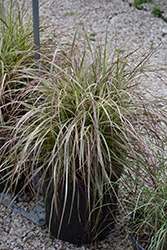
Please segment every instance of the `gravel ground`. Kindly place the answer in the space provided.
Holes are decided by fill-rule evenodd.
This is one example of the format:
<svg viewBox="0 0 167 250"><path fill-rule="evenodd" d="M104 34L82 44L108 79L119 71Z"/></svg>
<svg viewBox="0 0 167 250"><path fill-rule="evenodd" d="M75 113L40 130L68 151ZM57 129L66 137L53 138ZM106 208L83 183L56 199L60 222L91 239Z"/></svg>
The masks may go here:
<svg viewBox="0 0 167 250"><path fill-rule="evenodd" d="M119 48L122 46L133 49L141 47L141 51L146 51L151 45L155 47L161 44L160 47L154 55L151 60L158 65L162 64L167 65L167 24L165 21L167 10L167 0L157 0L156 2L159 4L160 8L164 10L163 19L155 17L150 10L152 3L144 4L142 10L138 10L126 1L120 0L55 0L51 7L50 3L53 1L49 0L40 9L40 15L41 21L46 20L52 25L61 27L61 31L71 29L71 35L77 26L82 30L81 22L87 23L88 34L96 33L95 40L104 40L106 28L108 24L111 51L115 47ZM116 224L115 228L105 240L95 245L84 246L78 247L68 243L56 239L49 236L45 226L39 227L19 214L10 210L6 211L6 208L2 205L0 205L0 250L4 249L8 250L29 249L46 249L50 250L59 249L71 249L86 250L101 249L125 250L132 249L127 232L121 228L124 225ZM145 85L154 93L167 97L167 86L157 81L145 82ZM35 203L33 199L29 202L25 202L25 200L18 201L17 205L27 210L32 209ZM30 1L26 0L27 7ZM134 1L129 0L130 3Z"/></svg>

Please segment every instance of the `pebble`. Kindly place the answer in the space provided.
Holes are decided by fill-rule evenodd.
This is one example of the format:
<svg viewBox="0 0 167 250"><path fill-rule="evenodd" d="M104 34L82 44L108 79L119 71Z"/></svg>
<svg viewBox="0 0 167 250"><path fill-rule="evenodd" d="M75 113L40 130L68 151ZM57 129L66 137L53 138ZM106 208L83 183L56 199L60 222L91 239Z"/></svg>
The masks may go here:
<svg viewBox="0 0 167 250"><path fill-rule="evenodd" d="M167 27L163 27L165 28L162 28L162 36L165 36L167 33Z"/></svg>
<svg viewBox="0 0 167 250"><path fill-rule="evenodd" d="M156 17L149 11L147 6L142 10L135 9L133 5L133 0L126 1L120 0L57 0L53 2L52 7L50 7L51 0L48 0L40 9L40 20L46 20L53 26L58 26L62 33L72 27L70 31L73 35L77 26L82 34L82 22L86 23L89 31L87 32L95 34L95 41L105 40L106 25L108 24L109 31L108 34L110 41L111 50L117 47L136 49L141 46L141 51L145 51L152 45L157 46L164 41L163 43L150 61L159 64L163 64L167 65L167 60L165 51L167 51L167 44L163 39L167 32L167 23L163 21L167 20L167 3L160 0L159 1L162 6L166 10L163 14L163 20ZM6 208L0 204L0 250L18 250L23 249L27 250L31 249L66 250L128 250L132 250L131 243L128 238L125 229L121 236L118 236L121 228L116 224L114 231L102 242L97 245L92 244L88 246L84 246L78 247L72 244L67 243L49 236L45 226L41 228L14 212L10 210L5 214ZM143 83L150 91L159 95L166 95L167 91L167 87L151 79ZM27 211L32 209L35 205L32 201L30 204L19 201L19 205ZM29 0L25 0L26 6L29 7ZM72 11L75 15L69 15ZM10 0L5 0L6 4ZM21 4L23 0L19 0ZM63 39L70 39L68 37Z"/></svg>
<svg viewBox="0 0 167 250"><path fill-rule="evenodd" d="M167 13L163 13L162 15L162 19L166 22L167 22Z"/></svg>

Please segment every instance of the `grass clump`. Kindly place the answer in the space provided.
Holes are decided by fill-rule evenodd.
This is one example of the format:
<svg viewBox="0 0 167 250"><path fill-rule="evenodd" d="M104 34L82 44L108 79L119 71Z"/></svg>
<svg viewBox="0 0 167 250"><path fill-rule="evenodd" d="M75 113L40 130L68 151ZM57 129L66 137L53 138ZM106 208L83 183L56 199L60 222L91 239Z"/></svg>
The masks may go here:
<svg viewBox="0 0 167 250"><path fill-rule="evenodd" d="M10 5L8 10L5 10L4 1L1 2L0 7L0 32L1 36L0 37L1 51L0 58L1 62L0 69L3 77L6 72L7 74L14 69L22 66L23 68L29 59L29 66L32 62L29 57L32 56L33 46L32 18L30 17L26 20L28 21L24 21L23 14L24 2L21 7L17 1L14 2L11 0Z"/></svg>
<svg viewBox="0 0 167 250"><path fill-rule="evenodd" d="M24 21L23 13L24 1L22 6L16 1L11 0L7 11L4 6L5 6L4 1L1 1L0 6L0 67L0 82L1 80L0 87L1 91L0 94L1 98L0 103L2 106L8 103L9 104L18 94L21 88L27 84L25 83L20 84L19 79L17 83L12 81L12 77L14 77L16 71L19 69L32 66L33 64L33 58L34 56L33 51L34 49L33 44L32 19L29 15L27 21ZM2 108L1 111L2 113L1 120L7 121L9 119L12 106L10 104L7 109Z"/></svg>
<svg viewBox="0 0 167 250"><path fill-rule="evenodd" d="M131 217L130 227L135 236L136 240L146 249L153 250L155 249L160 250L165 250L167 246L167 218L166 199L167 195L166 176L166 164L161 164L158 175L156 172L157 179L155 184L151 186L149 181L149 185L139 185L138 188L140 187L140 190L138 189L135 195L136 199L131 200L132 204Z"/></svg>
<svg viewBox="0 0 167 250"><path fill-rule="evenodd" d="M41 69L41 76L37 77L31 69L19 71L30 80L29 86L23 90L21 100L17 99L16 104L26 107L26 113L18 119L12 117L10 126L5 126L0 129L9 131L6 145L3 149L2 154L6 158L1 168L12 166L8 173L10 177L9 182L14 182L13 175L17 173L16 184L21 173L28 174L27 180L33 180L33 176L41 171L43 184L45 176L49 175L49 183L54 185L54 190L58 190L59 186L63 183L65 195L64 202L64 208L61 215L63 219L68 195L69 183L73 186L73 195L77 194L77 188L81 185L85 185L87 196L88 208L91 214L91 204L96 204L96 199L100 200L99 206L102 206L103 197L107 190L113 191L111 179L119 180L123 170L132 170L136 174L141 172L142 180L146 176L156 183L156 173L155 166L160 160L156 155L162 155L164 135L162 123L167 123L166 114L163 108L163 100L156 98L149 101L138 86L142 77L146 77L154 70L144 65L153 52L152 48L141 61L135 55L136 51L120 55L119 50L109 55L107 51L107 41L103 51L101 46L93 47L88 37L82 45L77 42L75 33L74 41L71 46L57 45L52 62L46 58L46 64ZM55 195L52 200L57 204L57 199ZM6 150L10 144L10 155ZM93 201L89 200L93 194ZM26 171L29 165L29 172ZM73 205L72 200L71 209Z"/></svg>
<svg viewBox="0 0 167 250"><path fill-rule="evenodd" d="M24 11L25 7L25 1L21 4L17 1L9 0L9 9L5 8L5 2L1 0L0 7L0 73L0 87L1 121L5 122L10 119L10 117L12 114L13 105L13 101L29 83L29 79L24 76L19 74L18 70L29 68L35 68L34 53L33 22L33 18L30 10ZM44 28L41 24L40 29L42 41L41 46L41 54L46 52L50 53L52 45L51 41L49 41L47 33L48 27L45 27L45 34L43 38L43 32ZM18 109L21 110L21 107ZM20 78L23 77L23 79Z"/></svg>

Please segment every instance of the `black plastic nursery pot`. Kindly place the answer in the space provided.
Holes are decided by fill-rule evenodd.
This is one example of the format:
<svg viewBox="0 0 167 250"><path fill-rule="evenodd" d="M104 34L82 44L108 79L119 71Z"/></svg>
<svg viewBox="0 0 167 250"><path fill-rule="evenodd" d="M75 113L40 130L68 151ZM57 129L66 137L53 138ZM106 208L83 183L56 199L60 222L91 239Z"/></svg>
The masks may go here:
<svg viewBox="0 0 167 250"><path fill-rule="evenodd" d="M52 201L54 192L53 184L49 185L49 181L45 181L44 187L45 205L45 219L48 227L53 236L62 240L78 245L91 243L94 239L103 240L107 235L112 228L114 228L116 211L117 209L117 201L116 194L118 190L118 185L115 183L114 188L116 193L112 193L112 195L108 192L104 193L102 205L101 206L98 198L95 207L92 201L93 193L90 194L90 205L93 210L90 218L89 215L88 206L86 198L87 194L84 186L80 184L76 188L73 202L72 211L71 210L71 205L73 197L73 187L69 185L67 199L63 218L61 228L59 228L61 221L62 214L64 203L64 197L65 193L63 185L60 185L57 192L54 193L57 195L57 202L56 206ZM71 213L71 217L69 218L70 213Z"/></svg>
<svg viewBox="0 0 167 250"><path fill-rule="evenodd" d="M133 250L144 250L146 249L142 247L137 241L134 235L135 234L130 233L129 236L131 240L132 244L132 246Z"/></svg>
<svg viewBox="0 0 167 250"><path fill-rule="evenodd" d="M148 241L148 235L143 236L141 235L139 242L138 239L139 238L136 232L136 225L139 224L140 224L140 219L142 218L143 214L143 210L141 209L137 211L136 210L135 218L133 218L133 215L131 218L129 222L128 227L129 228L131 232L129 234L130 239L132 243L132 246L133 250L145 250L144 246L145 247L147 245ZM140 244L141 242L142 239L142 245Z"/></svg>
<svg viewBox="0 0 167 250"><path fill-rule="evenodd" d="M21 175L18 180L16 184L16 182L11 183L10 179L6 180L6 178L11 178L6 176L8 174L6 170L5 170L0 173L0 193L8 193L15 194L15 196L24 194L25 193L29 193L33 192L31 187L30 186L26 184L26 177L25 175ZM15 176L14 179L15 181Z"/></svg>

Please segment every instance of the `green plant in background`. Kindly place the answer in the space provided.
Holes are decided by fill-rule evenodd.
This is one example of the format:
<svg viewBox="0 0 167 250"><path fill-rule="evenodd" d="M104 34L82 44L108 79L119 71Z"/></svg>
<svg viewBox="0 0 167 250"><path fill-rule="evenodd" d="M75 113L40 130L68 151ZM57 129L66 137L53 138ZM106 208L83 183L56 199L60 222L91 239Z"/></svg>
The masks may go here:
<svg viewBox="0 0 167 250"><path fill-rule="evenodd" d="M140 8L143 3L151 2L153 0L134 0L134 5L136 8Z"/></svg>
<svg viewBox="0 0 167 250"><path fill-rule="evenodd" d="M164 11L160 10L157 4L156 5L155 3L151 9L154 15L158 17L161 17Z"/></svg>
<svg viewBox="0 0 167 250"><path fill-rule="evenodd" d="M160 17L161 17L164 11L160 10L157 4L155 2L153 6L151 9L151 10L155 16ZM134 0L134 6L139 9L141 9L143 3L151 2L153 0Z"/></svg>
<svg viewBox="0 0 167 250"><path fill-rule="evenodd" d="M64 16L72 16L76 14L73 12L68 12L63 15Z"/></svg>
<svg viewBox="0 0 167 250"><path fill-rule="evenodd" d="M80 22L76 23L76 25L83 26L85 24L83 22Z"/></svg>

